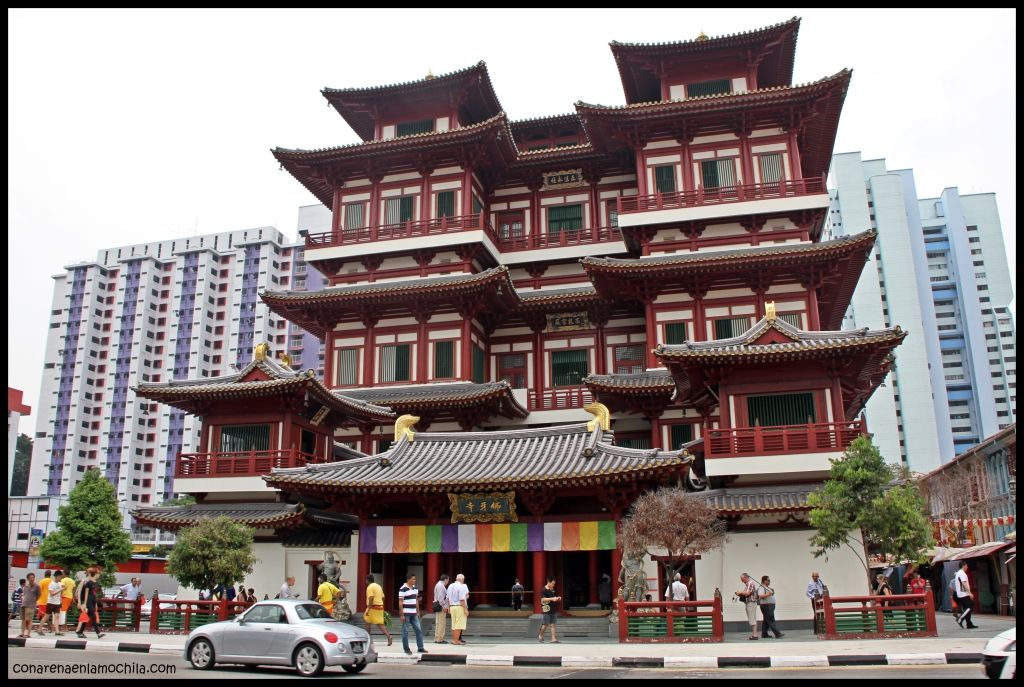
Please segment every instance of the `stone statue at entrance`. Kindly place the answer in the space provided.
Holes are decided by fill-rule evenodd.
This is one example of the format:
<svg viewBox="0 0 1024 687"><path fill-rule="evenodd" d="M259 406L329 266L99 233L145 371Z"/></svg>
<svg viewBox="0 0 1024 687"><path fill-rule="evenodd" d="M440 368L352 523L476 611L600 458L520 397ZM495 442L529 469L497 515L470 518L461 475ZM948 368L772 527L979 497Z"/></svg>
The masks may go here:
<svg viewBox="0 0 1024 687"><path fill-rule="evenodd" d="M323 575L330 582L336 586L340 586L340 578L341 570L336 553L328 550L324 555L324 561L317 566L318 573Z"/></svg>
<svg viewBox="0 0 1024 687"><path fill-rule="evenodd" d="M625 601L645 601L648 593L648 584L643 568L643 552L629 552L624 554L619 578L620 586L618 596Z"/></svg>

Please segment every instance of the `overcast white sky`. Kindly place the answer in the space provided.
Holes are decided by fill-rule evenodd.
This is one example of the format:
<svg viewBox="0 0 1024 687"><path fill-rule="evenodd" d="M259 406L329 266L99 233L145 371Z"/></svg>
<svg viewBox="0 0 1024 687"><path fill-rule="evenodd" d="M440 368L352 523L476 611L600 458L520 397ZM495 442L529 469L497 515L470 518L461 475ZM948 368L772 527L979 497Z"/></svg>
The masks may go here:
<svg viewBox="0 0 1024 687"><path fill-rule="evenodd" d="M460 69L484 59L500 101L511 119L571 112L575 101L613 105L625 102L608 41L672 41L752 30L801 15L794 80L803 84L852 67L853 78L840 123L835 152L862 151L864 159L885 157L890 169L914 168L919 196L936 196L946 187L997 194L1011 270L1015 280L1016 189L1015 184L1016 13L1012 10L732 10L420 11L8 11L9 131L8 233L9 385L24 390L26 403L37 406L54 275L73 262L94 259L100 248L267 225L295 237L297 208L317 201L270 156L270 147L319 148L355 142L359 139L320 95L320 89L397 83Z"/></svg>

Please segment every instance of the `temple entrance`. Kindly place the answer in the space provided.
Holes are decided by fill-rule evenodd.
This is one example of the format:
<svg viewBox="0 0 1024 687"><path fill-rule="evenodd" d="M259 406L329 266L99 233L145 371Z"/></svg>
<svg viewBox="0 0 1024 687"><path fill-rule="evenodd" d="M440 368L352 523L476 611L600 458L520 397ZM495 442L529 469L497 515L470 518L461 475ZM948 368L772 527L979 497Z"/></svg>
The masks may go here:
<svg viewBox="0 0 1024 687"><path fill-rule="evenodd" d="M564 601L563 610L572 612L579 611L600 611L599 589L602 575L609 575L612 595L617 588L616 579L617 571L611 571L611 551L585 551L556 553L551 556L557 582L556 589L561 590Z"/></svg>

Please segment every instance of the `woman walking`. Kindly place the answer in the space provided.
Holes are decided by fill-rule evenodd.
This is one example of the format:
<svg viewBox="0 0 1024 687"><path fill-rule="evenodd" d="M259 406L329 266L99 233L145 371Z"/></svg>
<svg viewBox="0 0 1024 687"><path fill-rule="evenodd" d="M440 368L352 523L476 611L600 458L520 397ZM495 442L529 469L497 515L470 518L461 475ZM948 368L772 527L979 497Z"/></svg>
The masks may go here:
<svg viewBox="0 0 1024 687"><path fill-rule="evenodd" d="M372 632L373 625L379 626L387 639L388 646L392 645L393 640L385 625L384 610L385 612L384 598L384 594L380 585L376 583L372 574L368 574L365 579L367 585L366 592L366 609L364 613L364 622L366 623L368 632Z"/></svg>
<svg viewBox="0 0 1024 687"><path fill-rule="evenodd" d="M775 616L776 601L769 576L763 575L761 579L761 584L758 593L758 597L763 619L761 638L769 638L769 630L774 634L775 638L781 638L785 635L780 631L776 625Z"/></svg>
<svg viewBox="0 0 1024 687"><path fill-rule="evenodd" d="M93 628L98 638L102 638L106 635L100 630L97 603L97 597L99 569L94 566L87 569L87 579L79 586L78 601L79 608L83 610L80 612L78 625L75 632L79 638L86 638L84 631L87 624L91 622Z"/></svg>

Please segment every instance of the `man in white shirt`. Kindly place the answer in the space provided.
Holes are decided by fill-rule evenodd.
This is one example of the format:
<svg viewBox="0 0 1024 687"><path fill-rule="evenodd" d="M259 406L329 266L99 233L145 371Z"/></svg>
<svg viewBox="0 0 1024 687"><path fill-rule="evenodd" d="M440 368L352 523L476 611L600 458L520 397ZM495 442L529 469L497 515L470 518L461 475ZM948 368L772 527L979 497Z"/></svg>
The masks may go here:
<svg viewBox="0 0 1024 687"><path fill-rule="evenodd" d="M132 577L129 583L121 586L120 590L126 600L133 602L137 600L139 595L141 592L141 580Z"/></svg>
<svg viewBox="0 0 1024 687"><path fill-rule="evenodd" d="M283 599L289 599L298 598L298 594L294 591L295 577L293 576L288 576L285 582L281 586L278 598Z"/></svg>
<svg viewBox="0 0 1024 687"><path fill-rule="evenodd" d="M962 610L962 614L957 617L957 622L962 628L973 629L979 627L972 622L971 617L973 609L973 602L968 575L968 563L965 559L961 564L960 570L955 574L955 586L958 604Z"/></svg>
<svg viewBox="0 0 1024 687"><path fill-rule="evenodd" d="M666 599L673 601L688 601L688 588L682 581L681 573L676 573L670 586L666 591Z"/></svg>
<svg viewBox="0 0 1024 687"><path fill-rule="evenodd" d="M469 614L468 603L468 587L464 583L465 578L464 574L458 574L455 583L449 584L447 594L452 624L452 645L463 645L462 634L465 631Z"/></svg>

